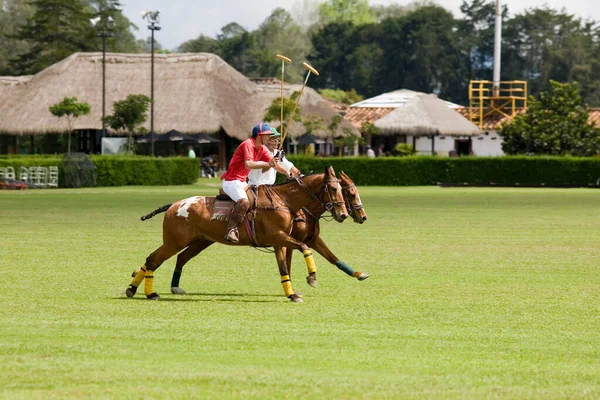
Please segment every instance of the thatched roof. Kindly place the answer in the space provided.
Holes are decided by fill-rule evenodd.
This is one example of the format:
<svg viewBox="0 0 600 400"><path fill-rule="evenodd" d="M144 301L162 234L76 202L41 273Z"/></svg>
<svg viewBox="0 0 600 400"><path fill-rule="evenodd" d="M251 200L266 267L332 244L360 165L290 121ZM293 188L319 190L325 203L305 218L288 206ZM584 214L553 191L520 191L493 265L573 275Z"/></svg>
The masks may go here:
<svg viewBox="0 0 600 400"><path fill-rule="evenodd" d="M428 136L432 135L451 136L469 136L478 135L480 132L477 126L452 109L442 100L432 94L422 94L411 99L404 105L396 109L375 122L374 125L379 128L382 135L393 135L402 134L414 136Z"/></svg>
<svg viewBox="0 0 600 400"><path fill-rule="evenodd" d="M154 97L154 131L162 134L174 128L182 133L217 132L222 129L230 136L242 140L248 137L252 126L261 120L272 98L280 96L277 90L273 93L263 87L252 82L216 55L205 53L190 54L155 54ZM0 77L0 133L25 134L40 134L67 131L67 122L51 115L47 108L67 97L77 97L79 101L90 103L92 114L76 119L73 129L102 129L102 53L76 53L31 77ZM143 94L150 96L151 71L149 54L124 54L106 53L106 114L111 114L113 102L125 99L128 94ZM319 102L312 97L317 93L308 88L301 102L320 107ZM333 116L334 112L328 109L322 113ZM292 130L289 135L294 136L300 134ZM149 129L149 117L144 126ZM308 106L306 111L312 113L312 107Z"/></svg>

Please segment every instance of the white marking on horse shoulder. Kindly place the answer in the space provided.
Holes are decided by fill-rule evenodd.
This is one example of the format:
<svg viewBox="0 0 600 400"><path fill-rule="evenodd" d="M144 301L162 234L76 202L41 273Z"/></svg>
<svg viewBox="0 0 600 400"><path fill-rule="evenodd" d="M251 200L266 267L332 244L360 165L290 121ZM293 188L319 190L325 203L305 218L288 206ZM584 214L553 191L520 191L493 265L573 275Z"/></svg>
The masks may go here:
<svg viewBox="0 0 600 400"><path fill-rule="evenodd" d="M189 207L193 204L197 203L200 198L200 196L196 196L189 198L185 199L181 202L176 215L187 219L189 216Z"/></svg>

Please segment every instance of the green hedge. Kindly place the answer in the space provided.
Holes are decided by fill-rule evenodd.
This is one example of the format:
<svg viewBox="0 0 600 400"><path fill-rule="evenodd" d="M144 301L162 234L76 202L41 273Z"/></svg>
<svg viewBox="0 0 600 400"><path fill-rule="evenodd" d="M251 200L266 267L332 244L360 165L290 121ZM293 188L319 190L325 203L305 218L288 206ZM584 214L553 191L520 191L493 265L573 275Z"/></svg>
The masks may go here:
<svg viewBox="0 0 600 400"><path fill-rule="evenodd" d="M97 186L106 186L145 185L178 185L191 184L197 181L199 175L200 161L198 158L177 157L161 158L140 156L90 156L97 168Z"/></svg>
<svg viewBox="0 0 600 400"><path fill-rule="evenodd" d="M175 185L192 184L198 179L200 160L184 157L161 158L138 156L89 156L97 168L97 186L151 185ZM15 157L0 158L0 167L11 166L15 169L17 179L20 166L59 166L59 186L64 188L64 177L62 167L62 157L19 156Z"/></svg>
<svg viewBox="0 0 600 400"><path fill-rule="evenodd" d="M544 157L468 157L454 158L422 156L406 157L388 157L371 159L363 157L327 158L289 155L289 159L304 173L310 172L321 173L331 164L337 172L344 171L359 185L401 186L430 185L440 183L515 185L570 185L585 186L594 185L600 177L600 158Z"/></svg>

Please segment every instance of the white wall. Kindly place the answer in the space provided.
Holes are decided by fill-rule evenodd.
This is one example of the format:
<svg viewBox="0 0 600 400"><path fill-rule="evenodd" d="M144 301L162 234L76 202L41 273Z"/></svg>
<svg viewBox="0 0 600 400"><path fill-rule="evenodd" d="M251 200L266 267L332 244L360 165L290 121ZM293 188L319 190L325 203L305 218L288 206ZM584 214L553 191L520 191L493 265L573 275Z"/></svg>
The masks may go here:
<svg viewBox="0 0 600 400"><path fill-rule="evenodd" d="M472 138L472 149L476 156L502 156L505 154L502 150L501 143L502 145L502 138L498 136L496 130L483 133L482 134Z"/></svg>
<svg viewBox="0 0 600 400"><path fill-rule="evenodd" d="M500 156L504 155L501 146L502 142L502 138L498 136L495 130L472 137L471 140L472 152L477 156ZM441 156L448 156L450 151L455 150L455 137L447 136L443 137L435 136L435 152ZM430 137L417 137L416 142L416 150L418 154L427 155L431 155L432 142ZM413 144L413 136L407 136L407 144Z"/></svg>

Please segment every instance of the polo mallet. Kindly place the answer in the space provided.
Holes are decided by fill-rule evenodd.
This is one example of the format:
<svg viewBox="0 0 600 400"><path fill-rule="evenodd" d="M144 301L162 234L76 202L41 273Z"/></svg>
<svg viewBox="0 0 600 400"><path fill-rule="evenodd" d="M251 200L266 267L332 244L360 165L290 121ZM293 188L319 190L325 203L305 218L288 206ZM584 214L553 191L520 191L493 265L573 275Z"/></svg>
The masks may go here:
<svg viewBox="0 0 600 400"><path fill-rule="evenodd" d="M279 146L280 151L281 150L289 128L289 126L293 119L295 113L297 109L304 90L311 73L319 77L319 73L316 69L306 62L303 62L303 66L308 70L306 77L300 92L296 100L295 106L290 116L286 125L288 129L283 132Z"/></svg>
<svg viewBox="0 0 600 400"><path fill-rule="evenodd" d="M282 134L283 132L283 115L284 103L283 90L284 84L285 64L286 62L291 63L292 61L291 59L282 55L276 53L276 57L281 60L281 74L282 72L281 81L281 107L280 126L280 130Z"/></svg>

